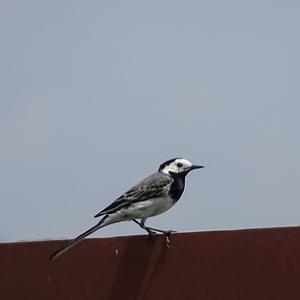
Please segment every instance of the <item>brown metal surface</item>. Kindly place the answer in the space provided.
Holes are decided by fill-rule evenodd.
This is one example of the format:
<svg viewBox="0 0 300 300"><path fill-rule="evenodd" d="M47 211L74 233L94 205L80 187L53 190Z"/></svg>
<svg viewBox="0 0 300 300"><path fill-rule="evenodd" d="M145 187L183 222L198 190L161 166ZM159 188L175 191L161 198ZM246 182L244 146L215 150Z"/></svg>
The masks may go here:
<svg viewBox="0 0 300 300"><path fill-rule="evenodd" d="M41 300L56 299L70 299L74 300L105 299L113 300L128 299L174 299L229 300L288 299L300 299L300 227L295 228L285 228L211 232L176 234L171 237L171 247L167 248L164 236L157 236L149 240L144 236L121 237L105 239L87 239L52 263L48 261L48 255L65 241L54 241L0 244L0 298L4 300L19 299Z"/></svg>

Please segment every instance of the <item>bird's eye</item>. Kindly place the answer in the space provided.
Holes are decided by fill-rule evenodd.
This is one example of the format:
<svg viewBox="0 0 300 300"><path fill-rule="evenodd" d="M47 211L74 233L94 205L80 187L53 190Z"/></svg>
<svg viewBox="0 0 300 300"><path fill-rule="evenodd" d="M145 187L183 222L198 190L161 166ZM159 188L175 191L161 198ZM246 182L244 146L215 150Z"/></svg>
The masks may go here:
<svg viewBox="0 0 300 300"><path fill-rule="evenodd" d="M181 168L183 165L183 164L179 162L178 164L177 162L177 167Z"/></svg>

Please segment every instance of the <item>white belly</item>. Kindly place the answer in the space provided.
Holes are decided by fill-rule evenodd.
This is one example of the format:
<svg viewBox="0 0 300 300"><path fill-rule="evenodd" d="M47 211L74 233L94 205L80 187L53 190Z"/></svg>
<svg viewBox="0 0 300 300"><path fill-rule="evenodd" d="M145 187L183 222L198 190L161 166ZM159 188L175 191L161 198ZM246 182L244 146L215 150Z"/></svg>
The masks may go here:
<svg viewBox="0 0 300 300"><path fill-rule="evenodd" d="M146 218L158 215L164 212L173 206L174 204L171 198L169 197L161 197L163 198L158 198L150 199L140 202L134 203L128 208L121 209L121 214L129 220L135 218L137 219Z"/></svg>

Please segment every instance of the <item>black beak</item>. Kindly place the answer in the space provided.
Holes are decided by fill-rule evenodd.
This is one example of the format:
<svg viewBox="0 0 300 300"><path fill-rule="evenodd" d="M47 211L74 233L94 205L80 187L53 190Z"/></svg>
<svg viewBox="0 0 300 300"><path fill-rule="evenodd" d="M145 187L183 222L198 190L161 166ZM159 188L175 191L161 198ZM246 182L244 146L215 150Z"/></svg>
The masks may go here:
<svg viewBox="0 0 300 300"><path fill-rule="evenodd" d="M192 165L190 169L191 170L197 169L204 168L204 166L194 165Z"/></svg>

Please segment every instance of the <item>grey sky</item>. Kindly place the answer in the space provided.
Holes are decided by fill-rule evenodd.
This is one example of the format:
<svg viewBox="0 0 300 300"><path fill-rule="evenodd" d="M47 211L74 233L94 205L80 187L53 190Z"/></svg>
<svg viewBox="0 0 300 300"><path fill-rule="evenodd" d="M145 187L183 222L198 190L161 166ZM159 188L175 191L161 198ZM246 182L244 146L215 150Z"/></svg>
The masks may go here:
<svg viewBox="0 0 300 300"><path fill-rule="evenodd" d="M182 156L207 167L187 177L187 189L178 204L165 214L149 220L149 225L181 231L191 231L299 224L300 198L299 186L300 172L300 71L300 34L299 1L0 1L0 166L1 198L0 223L0 240L5 241L62 237L73 237L94 224L93 215L145 176L156 170L160 163L172 157ZM135 224L123 223L105 228L93 236L106 236L143 233Z"/></svg>

